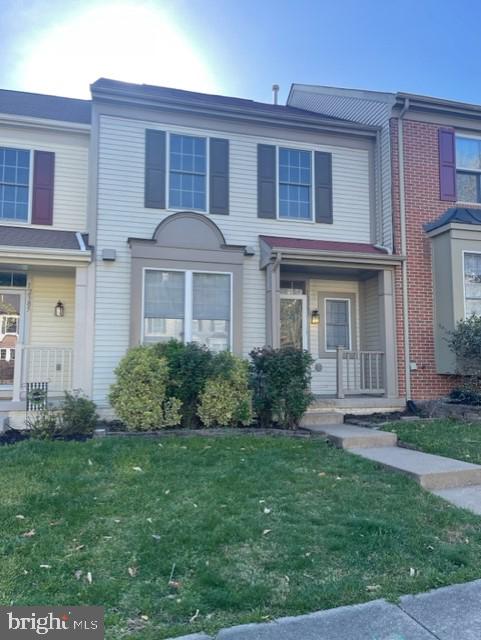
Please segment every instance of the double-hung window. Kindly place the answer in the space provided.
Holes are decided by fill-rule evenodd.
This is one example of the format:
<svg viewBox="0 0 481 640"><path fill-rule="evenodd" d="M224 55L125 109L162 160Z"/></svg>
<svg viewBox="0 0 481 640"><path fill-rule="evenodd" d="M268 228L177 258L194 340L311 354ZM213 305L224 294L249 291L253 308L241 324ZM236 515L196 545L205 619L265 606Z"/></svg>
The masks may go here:
<svg viewBox="0 0 481 640"><path fill-rule="evenodd" d="M325 298L325 335L326 351L335 351L339 346L347 349L351 348L350 308L350 299L343 299Z"/></svg>
<svg viewBox="0 0 481 640"><path fill-rule="evenodd" d="M221 351L231 348L231 273L221 273L146 269L144 277L143 343L163 342L173 338L186 342L192 341L206 346L213 351Z"/></svg>
<svg viewBox="0 0 481 640"><path fill-rule="evenodd" d="M0 147L0 219L23 221L28 221L29 195L30 153L28 150Z"/></svg>
<svg viewBox="0 0 481 640"><path fill-rule="evenodd" d="M472 203L477 203L481 202L481 139L458 136L456 138L456 176L457 200L461 202Z"/></svg>
<svg viewBox="0 0 481 640"><path fill-rule="evenodd" d="M465 306L465 316L469 317L474 314L481 315L481 254L464 252L464 284Z"/></svg>
<svg viewBox="0 0 481 640"><path fill-rule="evenodd" d="M169 207L175 209L206 210L207 157L207 146L205 138L184 135L170 134L169 175Z"/></svg>
<svg viewBox="0 0 481 640"><path fill-rule="evenodd" d="M312 220L312 152L286 148L279 148L279 218L303 220Z"/></svg>

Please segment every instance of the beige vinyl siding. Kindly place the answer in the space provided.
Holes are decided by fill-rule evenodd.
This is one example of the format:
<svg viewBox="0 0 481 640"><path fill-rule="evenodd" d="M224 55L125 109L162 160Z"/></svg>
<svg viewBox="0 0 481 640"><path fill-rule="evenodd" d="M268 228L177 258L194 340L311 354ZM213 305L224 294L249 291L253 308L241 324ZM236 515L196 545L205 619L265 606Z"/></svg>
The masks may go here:
<svg viewBox="0 0 481 640"><path fill-rule="evenodd" d="M366 280L361 283L361 318L362 316L361 350L375 351L382 350L381 341L381 312L379 298L378 278L375 276Z"/></svg>
<svg viewBox="0 0 481 640"><path fill-rule="evenodd" d="M220 228L228 244L249 245L255 248L256 256L244 258L243 352L246 356L253 347L265 344L265 273L259 269L259 234L332 240L347 240L369 243L371 238L370 166L368 149L329 145L298 143L280 138L267 137L268 128L264 137L235 133L227 134L220 129L198 129L109 116L100 116L98 185L97 256L101 256L102 248L114 248L117 252L117 261L109 264L97 258L96 281L96 303L94 372L93 385L95 400L104 405L108 388L113 379L113 370L129 345L130 297L130 252L126 241L128 237L150 238L159 222L173 211L144 209L144 144L146 128L196 135L228 138L230 142L230 215L213 215L209 216ZM333 181L334 223L330 225L280 220L265 220L257 217L257 143L277 144L290 147L331 152L333 161Z"/></svg>
<svg viewBox="0 0 481 640"><path fill-rule="evenodd" d="M73 347L74 341L74 325L75 279L74 275L62 275L32 272L29 279L29 288L27 292L27 300L29 327L26 342L32 346L52 346ZM55 317L54 312L55 306L59 300L65 305L65 315L61 318Z"/></svg>
<svg viewBox="0 0 481 640"><path fill-rule="evenodd" d="M53 129L44 130L34 127L17 127L0 124L0 146L4 146L34 150L50 151L55 153L55 172L54 195L53 227L64 230L85 231L87 224L86 208L87 204L87 190L89 137L88 133L73 133L57 131ZM0 219L0 224L14 224L13 221Z"/></svg>

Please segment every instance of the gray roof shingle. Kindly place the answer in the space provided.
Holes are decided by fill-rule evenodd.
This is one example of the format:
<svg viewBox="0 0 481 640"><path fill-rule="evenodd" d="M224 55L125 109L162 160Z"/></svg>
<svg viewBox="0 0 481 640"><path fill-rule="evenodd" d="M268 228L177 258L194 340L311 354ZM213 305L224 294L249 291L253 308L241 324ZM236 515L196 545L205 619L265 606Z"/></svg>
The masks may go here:
<svg viewBox="0 0 481 640"><path fill-rule="evenodd" d="M39 229L35 228L6 226L0 225L0 246L9 246L31 248L41 248L56 249L75 250L80 251L80 247L75 231L65 231L49 229Z"/></svg>
<svg viewBox="0 0 481 640"><path fill-rule="evenodd" d="M91 102L87 100L40 94L6 90L0 90L0 113L77 123L86 124L90 124L91 118Z"/></svg>
<svg viewBox="0 0 481 640"><path fill-rule="evenodd" d="M474 225L481 225L481 209L459 208L450 208L435 220L424 225L425 231L429 232L451 223L456 223Z"/></svg>

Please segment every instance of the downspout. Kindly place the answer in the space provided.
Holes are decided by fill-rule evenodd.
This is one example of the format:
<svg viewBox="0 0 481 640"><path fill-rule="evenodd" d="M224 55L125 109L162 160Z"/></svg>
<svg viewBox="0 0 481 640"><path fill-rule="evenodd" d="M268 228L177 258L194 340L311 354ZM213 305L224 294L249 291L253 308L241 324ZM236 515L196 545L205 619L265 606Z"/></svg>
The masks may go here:
<svg viewBox="0 0 481 640"><path fill-rule="evenodd" d="M404 163L404 143L403 118L410 106L409 98L406 98L402 109L398 117L398 153L399 181L400 225L401 255L407 257L406 209L405 202L405 186ZM408 294L408 259L402 261L402 287L404 339L404 353L405 375L406 399L407 401L411 400L411 383L410 352Z"/></svg>

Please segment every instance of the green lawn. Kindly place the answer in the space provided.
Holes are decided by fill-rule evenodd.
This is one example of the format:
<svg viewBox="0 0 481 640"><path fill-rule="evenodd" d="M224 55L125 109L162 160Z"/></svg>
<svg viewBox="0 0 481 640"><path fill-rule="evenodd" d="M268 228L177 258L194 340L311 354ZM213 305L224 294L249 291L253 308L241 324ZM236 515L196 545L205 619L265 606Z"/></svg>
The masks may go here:
<svg viewBox="0 0 481 640"><path fill-rule="evenodd" d="M97 604L106 606L107 638L154 640L201 630L212 631L222 626L317 610L382 597L390 598L481 576L481 520L420 489L413 481L331 447L319 439L301 439L231 436L223 438L101 439L84 443L26 442L0 449L0 602L19 604ZM172 586L168 582L175 563Z"/></svg>
<svg viewBox="0 0 481 640"><path fill-rule="evenodd" d="M401 421L386 426L383 430L395 432L401 441L410 444L423 451L474 463L481 464L481 423L458 422L451 420L436 420L434 421Z"/></svg>

